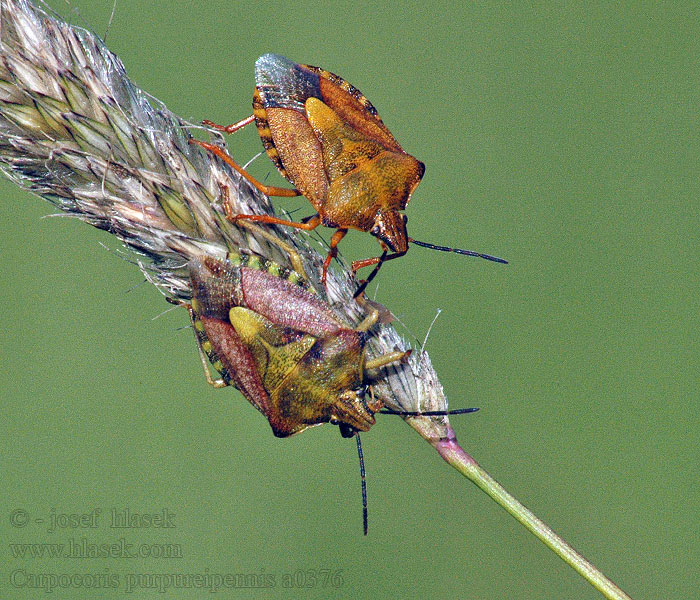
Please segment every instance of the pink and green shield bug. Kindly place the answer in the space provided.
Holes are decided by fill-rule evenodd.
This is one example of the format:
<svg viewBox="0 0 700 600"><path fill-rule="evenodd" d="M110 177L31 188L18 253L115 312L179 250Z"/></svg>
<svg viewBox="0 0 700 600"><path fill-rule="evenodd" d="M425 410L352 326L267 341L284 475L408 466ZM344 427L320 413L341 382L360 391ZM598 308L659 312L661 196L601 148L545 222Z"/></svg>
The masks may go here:
<svg viewBox="0 0 700 600"><path fill-rule="evenodd" d="M305 278L298 273L255 255L230 253L226 260L205 256L192 260L189 265L192 288L191 304L187 304L208 383L218 387L233 385L267 418L275 436L286 437L324 423L337 424L343 437L356 437L361 471L364 533L367 534L367 507L364 462L359 433L367 431L374 425L376 412L412 416L449 413L411 413L386 409L383 402L371 392L371 385L382 367L404 361L411 352L396 351L373 359L366 358L365 346L380 315L373 307L366 319L354 328L342 322L329 305L315 294ZM207 358L221 376L217 381L212 378L207 365ZM470 412L475 409L462 409L452 413Z"/></svg>

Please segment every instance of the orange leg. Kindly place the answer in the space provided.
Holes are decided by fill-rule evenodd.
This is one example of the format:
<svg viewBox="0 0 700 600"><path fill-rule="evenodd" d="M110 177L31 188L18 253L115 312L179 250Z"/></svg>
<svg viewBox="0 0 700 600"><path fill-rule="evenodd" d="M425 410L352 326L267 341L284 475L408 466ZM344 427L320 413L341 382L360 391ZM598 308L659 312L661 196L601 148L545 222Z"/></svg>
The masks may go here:
<svg viewBox="0 0 700 600"><path fill-rule="evenodd" d="M351 267L354 274L360 269L369 266L382 263L403 256L405 252L403 253L395 253L387 256L386 253L381 256L357 261L353 261Z"/></svg>
<svg viewBox="0 0 700 600"><path fill-rule="evenodd" d="M211 121L207 120L202 121L203 124L210 128L230 134L240 129L254 121L255 117L251 115L235 123L227 126L224 126L216 124Z"/></svg>
<svg viewBox="0 0 700 600"><path fill-rule="evenodd" d="M298 190L265 185L261 183L254 178L246 171L241 167L228 155L224 149L214 144L193 139L189 139L189 143L198 145L217 156L232 167L262 193L269 196L292 197L300 195Z"/></svg>
<svg viewBox="0 0 700 600"><path fill-rule="evenodd" d="M267 215L257 215L235 214L231 206L228 186L224 186L225 189L222 188L222 206L227 220L234 223L239 220L268 223L290 226L300 229L307 230L312 230L320 224L320 217L317 215L305 223L298 223L280 219Z"/></svg>
<svg viewBox="0 0 700 600"><path fill-rule="evenodd" d="M356 273L359 269L376 264L382 261L382 257L374 257L376 258L365 259L357 261L353 261L351 267L353 273Z"/></svg>
<svg viewBox="0 0 700 600"><path fill-rule="evenodd" d="M321 217L317 214L305 223L301 223L290 221L267 215L254 215L232 214L230 204L224 201L224 210L226 214L226 218L233 223L239 220L243 220L260 223L273 224L293 227L301 230L310 231L321 225ZM329 266L332 259L337 256L337 245L347 233L348 229L338 229L331 238L330 245L330 250L323 264L321 281L325 285Z"/></svg>
<svg viewBox="0 0 700 600"><path fill-rule="evenodd" d="M240 214L236 215L226 216L230 221L234 223L239 220L244 220L261 223L283 225L288 226L307 231L313 230L321 224L321 220L319 215L314 215L307 223L301 223L290 221L267 215L249 215Z"/></svg>
<svg viewBox="0 0 700 600"><path fill-rule="evenodd" d="M383 264L385 262L403 256L405 252L391 254L387 256L387 250L384 245L384 253L379 257L371 258L353 262L351 267L354 273L361 268L375 264L377 265L366 280L362 280L353 297L358 298L363 293L367 286L374 278Z"/></svg>
<svg viewBox="0 0 700 600"><path fill-rule="evenodd" d="M230 221L234 223L239 220L244 220L261 223L282 225L288 226L307 231L313 230L321 224L321 219L318 214L305 223L299 223L282 219L268 215L239 215L226 216ZM347 230L338 229L331 239L331 249L323 264L321 281L325 286L328 267L333 257L337 256L337 244L344 236Z"/></svg>
<svg viewBox="0 0 700 600"><path fill-rule="evenodd" d="M337 246L346 234L348 230L346 229L338 229L331 238L330 243L330 249L328 254L323 264L322 276L321 281L325 286L327 274L328 269L333 258L337 257Z"/></svg>
<svg viewBox="0 0 700 600"><path fill-rule="evenodd" d="M294 247L263 228L259 227L251 222L242 222L241 226L264 238L284 251L288 256L293 270L305 280L309 279L302 262L301 257ZM224 184L219 184L222 200L222 207L224 211L226 219L231 222L236 221L231 204L229 190L229 186Z"/></svg>

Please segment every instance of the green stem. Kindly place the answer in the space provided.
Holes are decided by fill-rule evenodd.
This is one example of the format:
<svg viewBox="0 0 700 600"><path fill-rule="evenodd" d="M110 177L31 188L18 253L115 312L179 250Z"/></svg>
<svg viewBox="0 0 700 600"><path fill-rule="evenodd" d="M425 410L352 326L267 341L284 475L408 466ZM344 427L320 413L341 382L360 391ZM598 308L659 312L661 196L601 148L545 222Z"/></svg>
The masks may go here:
<svg viewBox="0 0 700 600"><path fill-rule="evenodd" d="M494 479L468 454L459 445L450 427L448 437L432 443L443 459L480 488L574 569L607 598L611 600L630 600L632 599L601 572L509 493Z"/></svg>

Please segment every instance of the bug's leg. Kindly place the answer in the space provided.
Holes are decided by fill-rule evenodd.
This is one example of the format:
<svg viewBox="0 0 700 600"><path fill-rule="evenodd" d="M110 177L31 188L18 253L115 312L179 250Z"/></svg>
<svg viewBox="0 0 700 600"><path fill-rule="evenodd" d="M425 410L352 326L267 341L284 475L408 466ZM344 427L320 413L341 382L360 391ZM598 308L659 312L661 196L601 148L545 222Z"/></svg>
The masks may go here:
<svg viewBox="0 0 700 600"><path fill-rule="evenodd" d="M317 214L305 223L301 223L290 221L267 215L240 215L232 215L229 220L235 223L240 220L243 220L260 223L274 224L288 226L307 231L311 231L321 224L321 217Z"/></svg>
<svg viewBox="0 0 700 600"><path fill-rule="evenodd" d="M194 332L198 350L206 381L215 388L220 388L227 387L229 384L223 379L213 379L209 367L207 358L202 347L200 337L198 333L194 311L191 304L183 304L188 311Z"/></svg>
<svg viewBox="0 0 700 600"><path fill-rule="evenodd" d="M363 293L367 286L374 278L383 264L385 262L402 256L406 253L395 253L387 256L387 252L386 248L382 255L378 257L353 262L351 267L354 274L360 269L375 264L376 266L367 279L361 281L359 286L353 297L358 298Z"/></svg>
<svg viewBox="0 0 700 600"><path fill-rule="evenodd" d="M379 319L379 312L376 308L370 307L370 311L368 315L355 329L355 331L362 332L368 331ZM364 300L360 303L364 304Z"/></svg>
<svg viewBox="0 0 700 600"><path fill-rule="evenodd" d="M292 246L268 231L242 219L240 225L245 228L274 244L283 250L289 257L291 265L295 272L308 282L309 278L303 266L300 254ZM234 223L237 220L230 203L229 187L221 184L222 204L226 219Z"/></svg>
<svg viewBox="0 0 700 600"><path fill-rule="evenodd" d="M201 121L204 125L211 128L225 133L230 134L240 129L254 121L255 119L254 115L249 116L233 124L226 126L218 125L211 121L207 120Z"/></svg>
<svg viewBox="0 0 700 600"><path fill-rule="evenodd" d="M262 193L269 196L292 197L300 195L299 190L264 185L253 177L233 160L224 149L214 144L190 138L189 143L194 145L198 145L220 158L234 169L257 189Z"/></svg>
<svg viewBox="0 0 700 600"><path fill-rule="evenodd" d="M365 370L374 369L382 367L395 362L406 362L413 351L410 349L404 352L398 351L382 355L366 362L365 365Z"/></svg>
<svg viewBox="0 0 700 600"><path fill-rule="evenodd" d="M376 275L381 267L388 252L385 250L381 257L377 257L372 259L367 259L360 261L354 261L351 266L353 273L356 273L359 269L372 264L377 264L377 265L368 278L360 281L360 285L353 295L353 299L359 299L362 295L366 288Z"/></svg>
<svg viewBox="0 0 700 600"><path fill-rule="evenodd" d="M367 407L372 413L376 413L380 411L384 406L384 402L380 399L375 397L373 387L368 385L370 399L366 403Z"/></svg>
<svg viewBox="0 0 700 600"><path fill-rule="evenodd" d="M351 268L354 274L360 269L369 266L377 264L383 262L384 259L380 256L381 257L377 257L355 261L352 262Z"/></svg>
<svg viewBox="0 0 700 600"><path fill-rule="evenodd" d="M381 256L357 261L353 261L351 266L353 273L357 272L360 269L369 266L382 263L405 255L405 252L401 253L396 253L388 255L386 250Z"/></svg>
<svg viewBox="0 0 700 600"><path fill-rule="evenodd" d="M235 223L238 221L246 221L258 223L274 224L293 227L301 230L310 231L318 227L321 223L320 215L316 214L306 222L302 223L295 222L282 219L268 215L232 215L229 220ZM301 264L300 258L297 253L297 258L299 258L299 263L295 269L298 273L303 274L304 278L309 280Z"/></svg>
<svg viewBox="0 0 700 600"><path fill-rule="evenodd" d="M337 246L339 243L347 233L348 229L337 229L331 238L330 243L330 250L323 264L321 281L325 286L328 269L333 258L337 256Z"/></svg>
<svg viewBox="0 0 700 600"><path fill-rule="evenodd" d="M244 220L239 224L244 227L266 239L280 248L288 255L291 265L295 272L301 276L304 280L308 281L309 277L304 268L300 254L296 251L294 247L274 235L268 231L251 223Z"/></svg>

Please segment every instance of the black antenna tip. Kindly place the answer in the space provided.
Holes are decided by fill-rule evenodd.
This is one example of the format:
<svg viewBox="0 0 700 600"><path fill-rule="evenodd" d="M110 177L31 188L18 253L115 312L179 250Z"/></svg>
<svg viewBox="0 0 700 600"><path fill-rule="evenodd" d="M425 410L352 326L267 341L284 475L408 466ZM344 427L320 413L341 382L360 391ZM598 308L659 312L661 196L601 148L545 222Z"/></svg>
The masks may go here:
<svg viewBox="0 0 700 600"><path fill-rule="evenodd" d="M480 410L478 407L472 407L470 408L456 409L448 411L448 414L452 415L457 414L464 414L476 412Z"/></svg>
<svg viewBox="0 0 700 600"><path fill-rule="evenodd" d="M367 497L366 478L363 452L359 432L355 433L360 466L361 486L363 513L363 532L365 536L368 534L368 508Z"/></svg>
<svg viewBox="0 0 700 600"><path fill-rule="evenodd" d="M456 248L441 246L419 241L411 238L409 238L409 242L416 244L416 245L431 249L446 252L451 252L468 256L478 257L483 259L502 264L509 264L507 260L494 256L473 251Z"/></svg>
<svg viewBox="0 0 700 600"><path fill-rule="evenodd" d="M383 414L388 414L400 416L443 416L472 413L481 410L477 407L472 407L470 408L466 408L443 411L397 411L392 409L386 408L381 409L379 412Z"/></svg>

